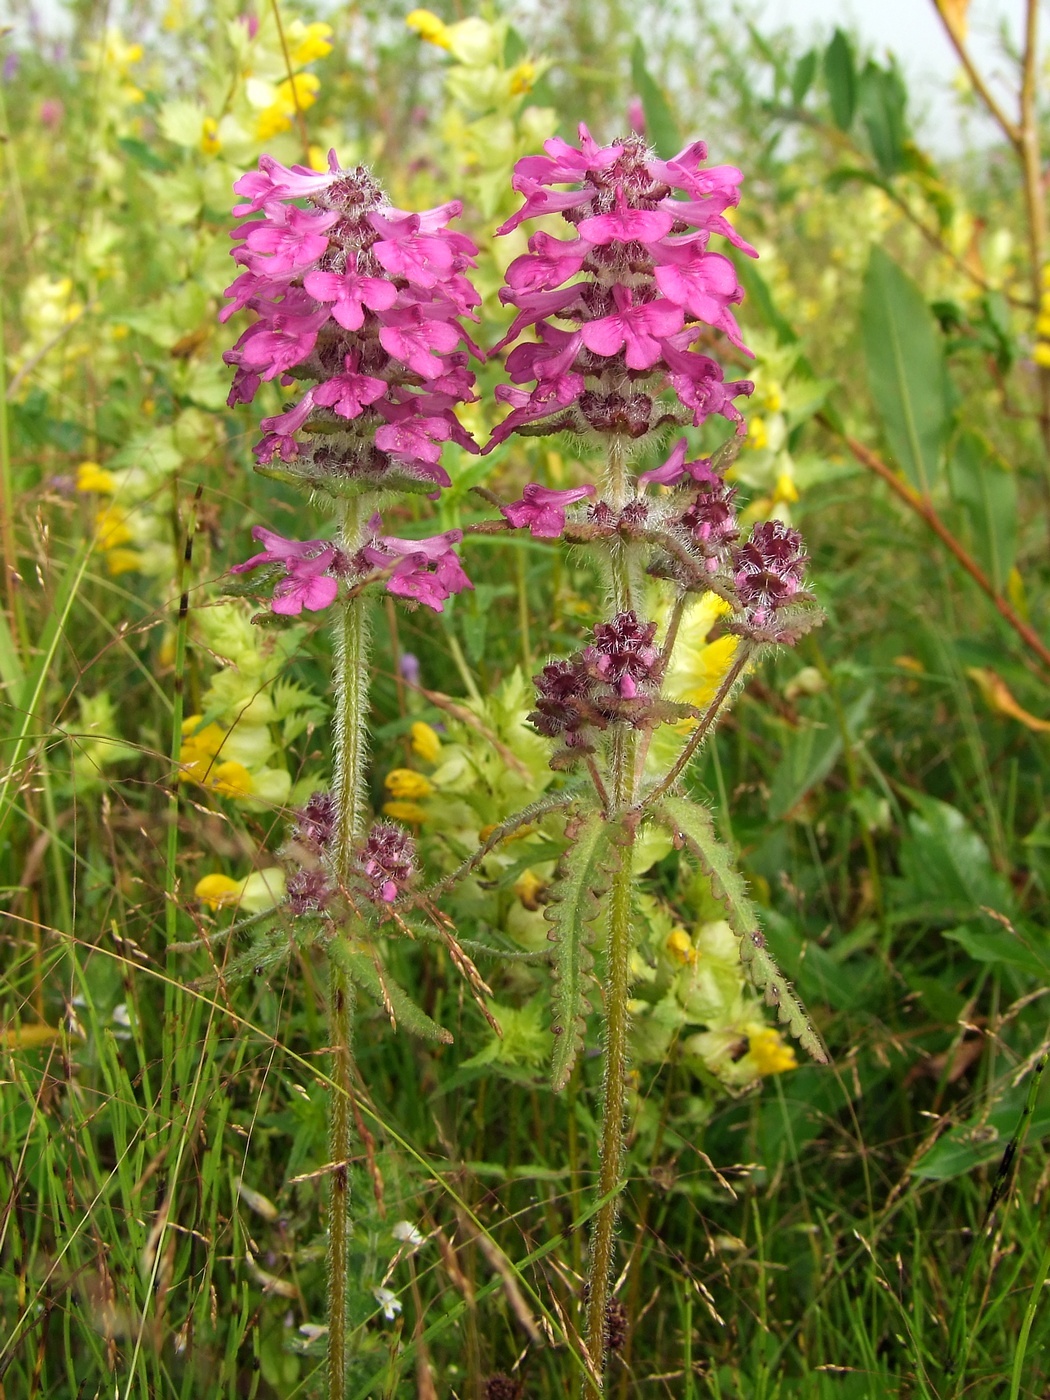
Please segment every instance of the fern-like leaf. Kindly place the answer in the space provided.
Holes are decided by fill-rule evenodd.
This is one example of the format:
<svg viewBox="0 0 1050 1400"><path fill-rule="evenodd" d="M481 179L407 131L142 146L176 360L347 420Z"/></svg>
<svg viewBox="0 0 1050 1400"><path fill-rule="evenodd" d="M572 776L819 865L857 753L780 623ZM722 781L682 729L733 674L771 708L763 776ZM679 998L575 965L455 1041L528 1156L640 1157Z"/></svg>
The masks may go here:
<svg viewBox="0 0 1050 1400"><path fill-rule="evenodd" d="M824 1065L829 1062L827 1050L792 988L769 951L755 911L746 894L744 880L734 866L728 850L716 837L710 813L701 806L678 796L667 796L653 808L654 816L670 830L677 843L687 845L710 879L714 896L721 902L728 923L740 940L741 960L753 984L764 993L768 1003L777 1008L778 1016L814 1060Z"/></svg>
<svg viewBox="0 0 1050 1400"><path fill-rule="evenodd" d="M566 826L566 838L571 842L562 857L545 916L552 926L548 938L554 946L552 965L553 1032L555 1036L551 1080L555 1092L564 1089L583 1043L586 1013L589 1008L585 985L594 963L588 945L592 931L588 928L599 912L599 895L609 882L605 866L614 830L599 810L573 814Z"/></svg>

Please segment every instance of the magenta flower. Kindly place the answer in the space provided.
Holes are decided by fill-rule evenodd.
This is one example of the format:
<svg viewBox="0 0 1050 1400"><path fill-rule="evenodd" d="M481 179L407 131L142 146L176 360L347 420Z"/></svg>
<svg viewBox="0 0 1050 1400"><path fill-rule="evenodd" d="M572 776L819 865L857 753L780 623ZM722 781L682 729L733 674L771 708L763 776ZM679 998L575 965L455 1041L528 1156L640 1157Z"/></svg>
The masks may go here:
<svg viewBox="0 0 1050 1400"><path fill-rule="evenodd" d="M264 545L264 550L243 563L232 567L231 572L242 573L265 564L278 564L285 570L285 577L278 582L274 590L272 606L274 613L281 615L298 615L304 610L319 611L333 604L338 593L338 575L346 570L342 554L333 544L318 540L301 542L287 539L261 526L252 529L253 537Z"/></svg>
<svg viewBox="0 0 1050 1400"><path fill-rule="evenodd" d="M358 857L358 865L368 884L370 896L378 902L389 904L394 902L415 871L415 849L413 840L406 831L390 822L382 822L372 825Z"/></svg>
<svg viewBox="0 0 1050 1400"><path fill-rule="evenodd" d="M625 362L628 369L650 369L660 359L662 351L660 337L669 336L682 328L683 309L666 300L657 300L635 306L631 288L616 284L611 288L617 312L581 326L580 336L587 348L604 357L614 356L620 349L625 349Z"/></svg>
<svg viewBox="0 0 1050 1400"><path fill-rule="evenodd" d="M640 474L638 478L639 485L677 485L687 476L697 483L713 483L721 480L712 468L709 457L686 463L687 439L683 437L678 440L670 455L660 467Z"/></svg>
<svg viewBox="0 0 1050 1400"><path fill-rule="evenodd" d="M451 546L462 541L462 530L452 530L441 535L421 540L408 540L395 537L377 535L359 552L362 561L376 569L392 569L386 585L388 592L423 604L440 613L447 598L473 586ZM370 524L376 530L380 523L377 515Z"/></svg>
<svg viewBox="0 0 1050 1400"><path fill-rule="evenodd" d="M257 317L224 358L235 371L229 403L251 403L260 383L277 378L309 386L297 405L265 421L255 456L264 464L279 456L287 472L308 487L341 491L348 478L379 490L422 482L447 484L449 478L439 464L441 442L450 440L475 453L477 447L455 418L455 405L474 398L468 353L481 354L459 324L461 315L472 315L480 300L466 275L477 251L470 239L446 226L462 210L457 201L420 214L394 209L365 169L340 169L333 151L326 173L283 167L267 155L234 186L245 199L234 212L247 218L233 231L235 260L245 269L230 286L224 317L246 308ZM415 414L428 422L414 435L406 424Z"/></svg>
<svg viewBox="0 0 1050 1400"><path fill-rule="evenodd" d="M524 487L523 500L500 507L501 512L514 528L528 528L533 536L539 538L558 538L565 529L565 510L567 506L595 494L595 487L591 485L562 490L553 489L530 483Z"/></svg>
<svg viewBox="0 0 1050 1400"><path fill-rule="evenodd" d="M716 361L692 349L700 333L710 326L744 349L731 309L743 295L731 260L707 249L713 233L754 254L724 216L738 202L741 172L730 166L704 168L707 147L696 141L669 161L657 160L637 133L602 148L582 125L578 148L556 138L544 144L546 154L518 160L513 185L524 197L523 207L498 230L507 233L527 218L560 212L574 234L565 240L540 231L529 238L529 252L513 260L499 297L517 308L517 315L497 350L513 345L506 367L513 383L534 388L500 394L513 410L495 431L486 451L513 432L568 431L642 436L670 422L698 426L713 413L742 422L732 399L751 390L749 381L726 382ZM536 342L518 340L529 327L535 327Z"/></svg>

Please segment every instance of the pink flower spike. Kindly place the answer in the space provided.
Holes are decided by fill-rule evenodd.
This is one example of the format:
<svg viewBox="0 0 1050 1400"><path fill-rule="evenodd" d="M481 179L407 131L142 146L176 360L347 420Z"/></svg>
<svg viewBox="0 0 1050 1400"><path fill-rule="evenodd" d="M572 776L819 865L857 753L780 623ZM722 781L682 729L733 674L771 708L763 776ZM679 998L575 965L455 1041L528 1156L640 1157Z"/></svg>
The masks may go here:
<svg viewBox="0 0 1050 1400"><path fill-rule="evenodd" d="M383 313L379 337L382 347L393 357L401 361L426 380L436 379L445 370L438 354L454 350L463 335L457 326L425 317L421 306L412 306Z"/></svg>
<svg viewBox="0 0 1050 1400"><path fill-rule="evenodd" d="M558 287L579 272L594 245L585 239L562 240L540 230L529 239L530 252L515 259L507 270L505 283L516 292L547 291Z"/></svg>
<svg viewBox="0 0 1050 1400"><path fill-rule="evenodd" d="M303 282L306 291L319 302L332 305L332 316L339 325L348 330L360 330L364 320L364 309L385 310L393 306L397 296L397 289L388 280L357 275L349 266L345 274L313 270L307 273Z"/></svg>
<svg viewBox="0 0 1050 1400"><path fill-rule="evenodd" d="M233 187L235 192L248 198L248 203L235 206L233 210L234 216L239 218L255 212L269 204L277 205L282 199L314 197L324 192L334 183L338 169L334 151L329 151L330 173L319 173L301 166L285 167L268 155L262 155L259 160L259 170L246 173L236 181Z"/></svg>
<svg viewBox="0 0 1050 1400"><path fill-rule="evenodd" d="M659 467L640 474L637 481L640 486L653 485L675 486L687 476L697 483L713 484L722 480L711 467L709 458L704 458L689 462L685 461L687 450L687 439L682 437L677 442L668 459Z"/></svg>
<svg viewBox="0 0 1050 1400"><path fill-rule="evenodd" d="M664 208L651 210L628 207L622 190L616 190L617 208L609 213L585 219L578 225L580 235L596 245L606 245L610 243L656 242L668 234L674 222L674 216Z"/></svg>
<svg viewBox="0 0 1050 1400"><path fill-rule="evenodd" d="M560 537L565 529L565 507L595 494L594 486L590 485L564 490L558 490L531 483L524 488L522 501L499 507L501 512L514 528L528 528L534 537L551 539Z"/></svg>
<svg viewBox="0 0 1050 1400"><path fill-rule="evenodd" d="M297 565L294 571L276 585L273 595L272 610L277 615L299 615L304 609L313 612L320 611L332 604L338 595L338 579L325 573L335 555L335 550L327 550L321 555Z"/></svg>
<svg viewBox="0 0 1050 1400"><path fill-rule="evenodd" d="M595 353L604 357L612 356L624 347L627 367L633 369L649 369L661 358L662 348L658 338L674 334L681 329L684 318L682 309L665 300L658 300L634 307L631 289L618 284L612 288L618 312L581 326L580 331L584 344Z"/></svg>
<svg viewBox="0 0 1050 1400"><path fill-rule="evenodd" d="M318 404L332 408L336 414L350 421L359 416L365 407L377 401L387 392L388 386L384 380L355 372L354 357L347 355L345 359L346 373L335 375L321 383L313 392L314 401Z"/></svg>
<svg viewBox="0 0 1050 1400"><path fill-rule="evenodd" d="M242 573L267 563L280 563L287 569L291 569L303 561L311 559L324 552L329 552L334 556L334 548L328 541L314 540L304 542L287 539L262 526L254 526L251 532L253 538L264 545L264 550L247 561L231 567L231 572Z"/></svg>

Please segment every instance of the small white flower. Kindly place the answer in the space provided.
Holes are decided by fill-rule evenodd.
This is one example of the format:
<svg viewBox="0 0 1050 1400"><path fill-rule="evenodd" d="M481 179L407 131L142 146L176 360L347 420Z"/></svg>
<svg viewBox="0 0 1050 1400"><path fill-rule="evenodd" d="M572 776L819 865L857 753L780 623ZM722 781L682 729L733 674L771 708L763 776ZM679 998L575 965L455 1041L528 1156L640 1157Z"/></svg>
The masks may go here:
<svg viewBox="0 0 1050 1400"><path fill-rule="evenodd" d="M375 1298L381 1307L385 1320L392 1321L402 1310L402 1306L399 1300L392 1291L384 1287L376 1287L372 1290Z"/></svg>
<svg viewBox="0 0 1050 1400"><path fill-rule="evenodd" d="M414 1225L408 1220L403 1220L396 1223L392 1228L392 1235L398 1242L417 1247L423 1243L424 1237Z"/></svg>

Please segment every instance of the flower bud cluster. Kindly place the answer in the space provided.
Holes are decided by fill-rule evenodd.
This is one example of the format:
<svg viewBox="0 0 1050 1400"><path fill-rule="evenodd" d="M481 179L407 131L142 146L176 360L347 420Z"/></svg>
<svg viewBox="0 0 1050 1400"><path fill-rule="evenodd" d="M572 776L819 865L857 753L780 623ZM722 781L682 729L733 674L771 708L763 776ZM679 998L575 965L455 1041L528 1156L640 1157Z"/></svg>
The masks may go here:
<svg viewBox="0 0 1050 1400"><path fill-rule="evenodd" d="M595 734L618 722L640 728L652 722L653 701L658 688L662 666L658 649L653 645L657 623L642 621L630 609L593 628L592 642L574 656L550 662L534 680L537 688L537 709L527 717L541 734L561 740L567 749L583 753L593 750Z"/></svg>
<svg viewBox="0 0 1050 1400"><path fill-rule="evenodd" d="M335 835L337 813L335 801L331 793L314 793L305 806L297 811L286 853L298 860L300 868L286 878L287 903L291 912L298 915L324 911L334 897L336 885L328 869L328 860ZM360 891L365 897L381 907L392 904L401 894L415 872L415 851L413 839L405 830L388 821L373 824L355 856L354 869Z"/></svg>
<svg viewBox="0 0 1050 1400"><path fill-rule="evenodd" d="M698 425L715 413L744 426L732 399L753 390L750 381L726 382L717 361L691 348L705 326L722 332L745 350L731 309L743 296L731 259L707 248L712 233L720 234L749 255L756 255L725 217L725 209L738 204L741 171L729 166L702 168L707 148L697 141L670 161L657 160L641 136L631 135L600 147L581 124L579 148L554 137L545 143L546 155L522 158L515 167L514 186L526 198L521 209L498 230L507 234L528 218L560 212L577 236L563 240L539 231L529 239L529 252L511 262L500 297L519 311L499 350L534 326L539 341L517 343L505 362L512 382L495 391L513 410L494 432L490 447L516 432L544 434L564 430L640 437L671 422ZM660 401L665 389L673 390L673 399Z"/></svg>

